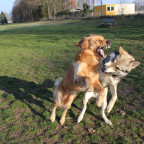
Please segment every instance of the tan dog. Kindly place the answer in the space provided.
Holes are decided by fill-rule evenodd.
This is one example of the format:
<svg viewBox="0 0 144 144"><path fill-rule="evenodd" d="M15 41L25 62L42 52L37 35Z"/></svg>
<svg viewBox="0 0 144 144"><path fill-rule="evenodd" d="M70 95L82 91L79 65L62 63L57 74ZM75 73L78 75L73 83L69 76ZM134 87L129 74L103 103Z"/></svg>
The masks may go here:
<svg viewBox="0 0 144 144"><path fill-rule="evenodd" d="M117 85L120 81L122 77L126 76L131 70L137 67L140 63L141 62L135 61L134 57L129 54L121 47L119 47L119 54L117 53L111 53L110 57L107 57L104 61L104 67L103 69L99 68L100 74L100 81L102 85L105 89L105 95L104 100L102 106L101 113L103 118L106 123L107 124L112 125L112 122L109 120L108 119L105 114L105 110L106 106L107 108L107 112L110 113L117 99ZM83 108L80 115L79 116L77 122L79 122L83 119L84 113L85 113L88 100L93 97L96 98L97 98L98 94L93 92L86 92L83 101ZM108 87L110 88L110 91L112 95L112 97L107 107L107 99Z"/></svg>
<svg viewBox="0 0 144 144"><path fill-rule="evenodd" d="M100 97L99 97L96 105L101 106L102 103L104 98L105 93L104 89L100 83L99 81L99 77L98 68L101 56L102 57L104 57L104 53L103 48L105 47L109 47L110 45L110 41L105 40L102 36L98 35L95 35L91 34L84 38L79 42L75 45L77 46L81 48L81 49L74 58L74 59L71 64L68 71L63 79L59 78L55 83L56 89L53 95L54 101L54 105L50 118L50 119L53 123L55 119L55 113L57 106L65 107L60 121L61 126L65 122L65 118L67 111L70 107L78 92L87 90L90 91L94 91L98 93L99 93Z"/></svg>

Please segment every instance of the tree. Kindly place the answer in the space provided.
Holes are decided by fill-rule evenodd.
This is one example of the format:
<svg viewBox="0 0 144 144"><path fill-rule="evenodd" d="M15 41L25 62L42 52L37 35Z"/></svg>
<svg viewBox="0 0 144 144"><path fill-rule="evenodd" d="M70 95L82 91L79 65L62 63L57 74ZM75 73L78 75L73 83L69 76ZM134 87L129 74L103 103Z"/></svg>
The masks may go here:
<svg viewBox="0 0 144 144"><path fill-rule="evenodd" d="M92 1L93 8L94 10L95 0Z"/></svg>
<svg viewBox="0 0 144 144"><path fill-rule="evenodd" d="M126 8L126 5L124 4L128 3L129 0L119 0L119 2L120 6L119 11L121 15L125 15L124 14Z"/></svg>
<svg viewBox="0 0 144 144"><path fill-rule="evenodd" d="M83 6L84 3L86 3L88 7L86 7L85 8L86 14L87 12L87 8L89 12L90 7L89 7L91 0L15 0L14 5L12 11L12 16L13 22L25 22L38 20L42 18L51 19L55 19L55 16L59 13L63 13L68 12L69 14L71 10L75 8L76 8L76 2Z"/></svg>
<svg viewBox="0 0 144 144"><path fill-rule="evenodd" d="M77 0L77 7L82 8L84 3L84 0Z"/></svg>
<svg viewBox="0 0 144 144"><path fill-rule="evenodd" d="M90 6L86 3L84 3L83 6L83 10L85 14L88 14L90 11Z"/></svg>
<svg viewBox="0 0 144 144"><path fill-rule="evenodd" d="M140 11L144 10L144 0L134 0L134 1L136 7L136 11Z"/></svg>
<svg viewBox="0 0 144 144"><path fill-rule="evenodd" d="M16 0L13 7L12 12L12 16L13 22L24 22L37 20L42 17L42 15L40 3L42 1L34 0Z"/></svg>
<svg viewBox="0 0 144 144"><path fill-rule="evenodd" d="M102 0L101 1L101 16L103 16L103 7Z"/></svg>
<svg viewBox="0 0 144 144"><path fill-rule="evenodd" d="M2 13L1 11L0 18L0 22L3 24L8 23L7 20L6 16L3 11Z"/></svg>
<svg viewBox="0 0 144 144"><path fill-rule="evenodd" d="M76 7L76 0L68 0L67 4L67 8L70 9L72 9Z"/></svg>

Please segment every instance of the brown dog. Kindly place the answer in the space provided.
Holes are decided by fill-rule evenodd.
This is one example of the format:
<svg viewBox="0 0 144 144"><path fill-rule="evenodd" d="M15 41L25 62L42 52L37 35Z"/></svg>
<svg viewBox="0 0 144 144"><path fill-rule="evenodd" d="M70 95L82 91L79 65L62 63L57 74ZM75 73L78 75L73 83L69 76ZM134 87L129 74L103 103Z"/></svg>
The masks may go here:
<svg viewBox="0 0 144 144"><path fill-rule="evenodd" d="M78 92L87 90L89 91L93 91L99 94L100 96L97 101L97 106L101 106L102 103L104 98L105 93L104 89L100 83L99 80L99 75L98 70L100 59L101 57L105 57L104 54L103 48L105 47L109 47L110 46L110 42L109 40L105 40L102 36L98 35L95 35L91 34L84 38L79 42L75 45L77 46L81 48L81 49L76 55L73 60L67 73L63 79L59 78L55 83L56 89L53 95L54 101L54 105L50 118L50 119L53 123L55 119L55 113L57 106L65 107L60 121L61 126L65 122L65 118L67 111L70 107L72 103Z"/></svg>

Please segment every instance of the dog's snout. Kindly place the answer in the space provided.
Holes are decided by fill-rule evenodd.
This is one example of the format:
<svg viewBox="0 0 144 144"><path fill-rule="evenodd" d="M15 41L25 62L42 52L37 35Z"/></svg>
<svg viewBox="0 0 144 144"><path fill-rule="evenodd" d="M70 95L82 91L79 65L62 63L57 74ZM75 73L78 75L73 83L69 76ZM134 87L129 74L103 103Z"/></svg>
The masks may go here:
<svg viewBox="0 0 144 144"><path fill-rule="evenodd" d="M111 44L111 41L109 40L105 41L108 43L106 44Z"/></svg>

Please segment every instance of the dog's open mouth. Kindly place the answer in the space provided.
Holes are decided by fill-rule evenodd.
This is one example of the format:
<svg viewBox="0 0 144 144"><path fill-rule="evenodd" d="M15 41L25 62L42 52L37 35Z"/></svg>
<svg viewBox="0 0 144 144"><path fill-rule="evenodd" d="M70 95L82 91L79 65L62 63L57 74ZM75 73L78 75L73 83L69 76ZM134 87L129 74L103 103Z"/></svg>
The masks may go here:
<svg viewBox="0 0 144 144"><path fill-rule="evenodd" d="M106 49L111 48L111 44L110 44L106 46Z"/></svg>
<svg viewBox="0 0 144 144"><path fill-rule="evenodd" d="M111 52L110 55L105 57L102 62L103 66L102 70L104 73L106 69L106 65L109 63L114 63L115 60L119 57L119 53L117 52Z"/></svg>
<svg viewBox="0 0 144 144"><path fill-rule="evenodd" d="M105 58L105 56L104 52L103 47L100 47L96 49L97 53L103 58Z"/></svg>

